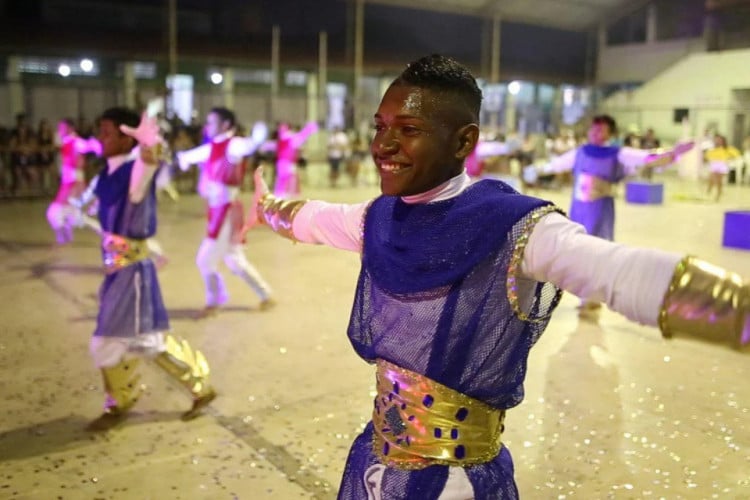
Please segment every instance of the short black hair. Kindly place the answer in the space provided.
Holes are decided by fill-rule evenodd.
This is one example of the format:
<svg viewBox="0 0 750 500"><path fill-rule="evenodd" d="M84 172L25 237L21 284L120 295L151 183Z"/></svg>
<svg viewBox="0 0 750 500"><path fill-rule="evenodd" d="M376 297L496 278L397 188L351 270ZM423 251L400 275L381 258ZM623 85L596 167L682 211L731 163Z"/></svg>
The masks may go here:
<svg viewBox="0 0 750 500"><path fill-rule="evenodd" d="M611 116L607 114L600 114L602 115L597 115L592 118L592 125L597 124L602 124L607 125L611 134L617 134L617 125L615 119Z"/></svg>
<svg viewBox="0 0 750 500"><path fill-rule="evenodd" d="M99 121L106 120L113 122L118 127L123 124L134 128L138 126L140 122L140 117L135 111L128 108L120 107L113 107L104 111L99 118Z"/></svg>
<svg viewBox="0 0 750 500"><path fill-rule="evenodd" d="M208 112L216 114L222 122L229 122L231 128L236 125L236 119L235 115L232 111L225 107L214 107Z"/></svg>
<svg viewBox="0 0 750 500"><path fill-rule="evenodd" d="M450 57L438 54L433 54L421 58L409 64L391 85L408 85L448 93L458 98L466 106L474 121L478 121L482 98L482 92L468 68Z"/></svg>

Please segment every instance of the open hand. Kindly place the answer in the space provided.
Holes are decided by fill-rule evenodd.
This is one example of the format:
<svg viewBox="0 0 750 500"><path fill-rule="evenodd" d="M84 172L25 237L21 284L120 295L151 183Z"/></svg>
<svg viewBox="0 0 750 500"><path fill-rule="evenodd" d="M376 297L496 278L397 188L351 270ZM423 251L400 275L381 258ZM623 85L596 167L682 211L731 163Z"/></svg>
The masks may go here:
<svg viewBox="0 0 750 500"><path fill-rule="evenodd" d="M260 204L263 197L269 193L269 189L263 177L263 167L259 166L254 173L254 179L255 189L251 205L250 206L243 231L243 234L250 230L251 228L260 223L262 224L258 217L258 207Z"/></svg>
<svg viewBox="0 0 750 500"><path fill-rule="evenodd" d="M120 125L121 132L132 137L143 147L150 148L162 142L162 139L159 133L159 126L155 117L149 117L146 112L142 113L140 122L137 128L133 128L126 125Z"/></svg>
<svg viewBox="0 0 750 500"><path fill-rule="evenodd" d="M258 146L262 144L266 139L268 135L268 129L265 123L261 121L254 124L251 134L252 139Z"/></svg>

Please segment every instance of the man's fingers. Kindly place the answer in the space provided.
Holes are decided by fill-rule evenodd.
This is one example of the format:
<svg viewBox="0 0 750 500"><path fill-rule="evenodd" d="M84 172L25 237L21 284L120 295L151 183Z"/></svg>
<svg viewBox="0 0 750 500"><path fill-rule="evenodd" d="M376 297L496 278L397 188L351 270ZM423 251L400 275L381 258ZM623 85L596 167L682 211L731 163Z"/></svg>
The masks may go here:
<svg viewBox="0 0 750 500"><path fill-rule="evenodd" d="M129 136L134 137L136 133L136 129L126 125L122 124L120 127L121 132Z"/></svg>
<svg viewBox="0 0 750 500"><path fill-rule="evenodd" d="M263 167L259 166L254 173L254 179L256 188L256 192L260 191L262 195L268 192L268 187L263 177Z"/></svg>

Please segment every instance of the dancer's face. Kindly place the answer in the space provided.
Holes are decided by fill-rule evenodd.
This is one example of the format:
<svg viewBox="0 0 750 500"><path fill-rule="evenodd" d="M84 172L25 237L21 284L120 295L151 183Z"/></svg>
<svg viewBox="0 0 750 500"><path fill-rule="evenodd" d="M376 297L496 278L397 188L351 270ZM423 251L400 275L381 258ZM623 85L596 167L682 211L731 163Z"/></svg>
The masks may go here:
<svg viewBox="0 0 750 500"><path fill-rule="evenodd" d="M458 100L445 92L439 92L412 86L396 84L387 90L374 117L376 133L371 144L371 152L380 176L383 195L406 196L427 192L462 172L464 160L473 149L478 137L478 127L474 124L460 124L456 116L463 115Z"/></svg>
<svg viewBox="0 0 750 500"><path fill-rule="evenodd" d="M134 139L120 131L118 126L111 120L102 119L99 124L99 130L98 139L102 146L102 155L106 158L129 153L135 145Z"/></svg>
<svg viewBox="0 0 750 500"><path fill-rule="evenodd" d="M606 144L610 140L611 136L611 131L609 127L606 123L593 123L590 127L588 133L589 142L594 145L602 146Z"/></svg>
<svg viewBox="0 0 750 500"><path fill-rule="evenodd" d="M204 131L207 137L211 139L227 131L231 128L230 124L226 121L222 121L219 115L215 113L209 113L207 116Z"/></svg>

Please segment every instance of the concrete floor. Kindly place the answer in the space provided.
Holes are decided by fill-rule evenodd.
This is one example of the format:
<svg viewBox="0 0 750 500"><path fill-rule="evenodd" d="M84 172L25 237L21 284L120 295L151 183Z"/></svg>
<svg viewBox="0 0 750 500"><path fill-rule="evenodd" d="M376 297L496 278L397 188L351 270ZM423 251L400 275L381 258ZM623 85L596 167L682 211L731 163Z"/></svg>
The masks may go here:
<svg viewBox="0 0 750 500"><path fill-rule="evenodd" d="M246 253L276 290L279 307L262 313L252 292L227 272L231 306L212 319L194 319L203 301L202 285L193 260L204 231L202 205L196 196L187 196L178 203L162 202L159 238L172 261L159 275L174 331L204 351L213 368L213 380L221 394L204 417L185 424L177 416L190 405L187 397L151 366L142 370L147 392L125 425L105 435L89 435L83 427L101 411L100 376L86 352L97 309L96 292L102 277L95 234L81 230L72 246L54 249L41 201L4 202L0 207L0 487L0 498L51 499L279 499L334 498L350 441L369 419L374 378L372 369L353 354L345 334L358 267L358 256L325 248L290 244L263 228L251 232ZM578 300L567 294L542 339L532 351L526 385L527 399L508 415L504 440L514 455L518 485L524 498L750 498L750 358L729 349L684 341L664 342L657 330L632 324L613 312L604 311L598 324L579 323L574 307ZM618 201L617 237L620 242L694 253L750 276L750 253L721 248L723 211L748 207L749 186L730 188L721 204L700 201L697 187L668 179L664 206L637 206ZM362 200L377 193L374 187L335 190L308 186L305 195L338 201ZM539 192L567 208L570 192ZM311 173L323 174L323 166L312 166Z"/></svg>

